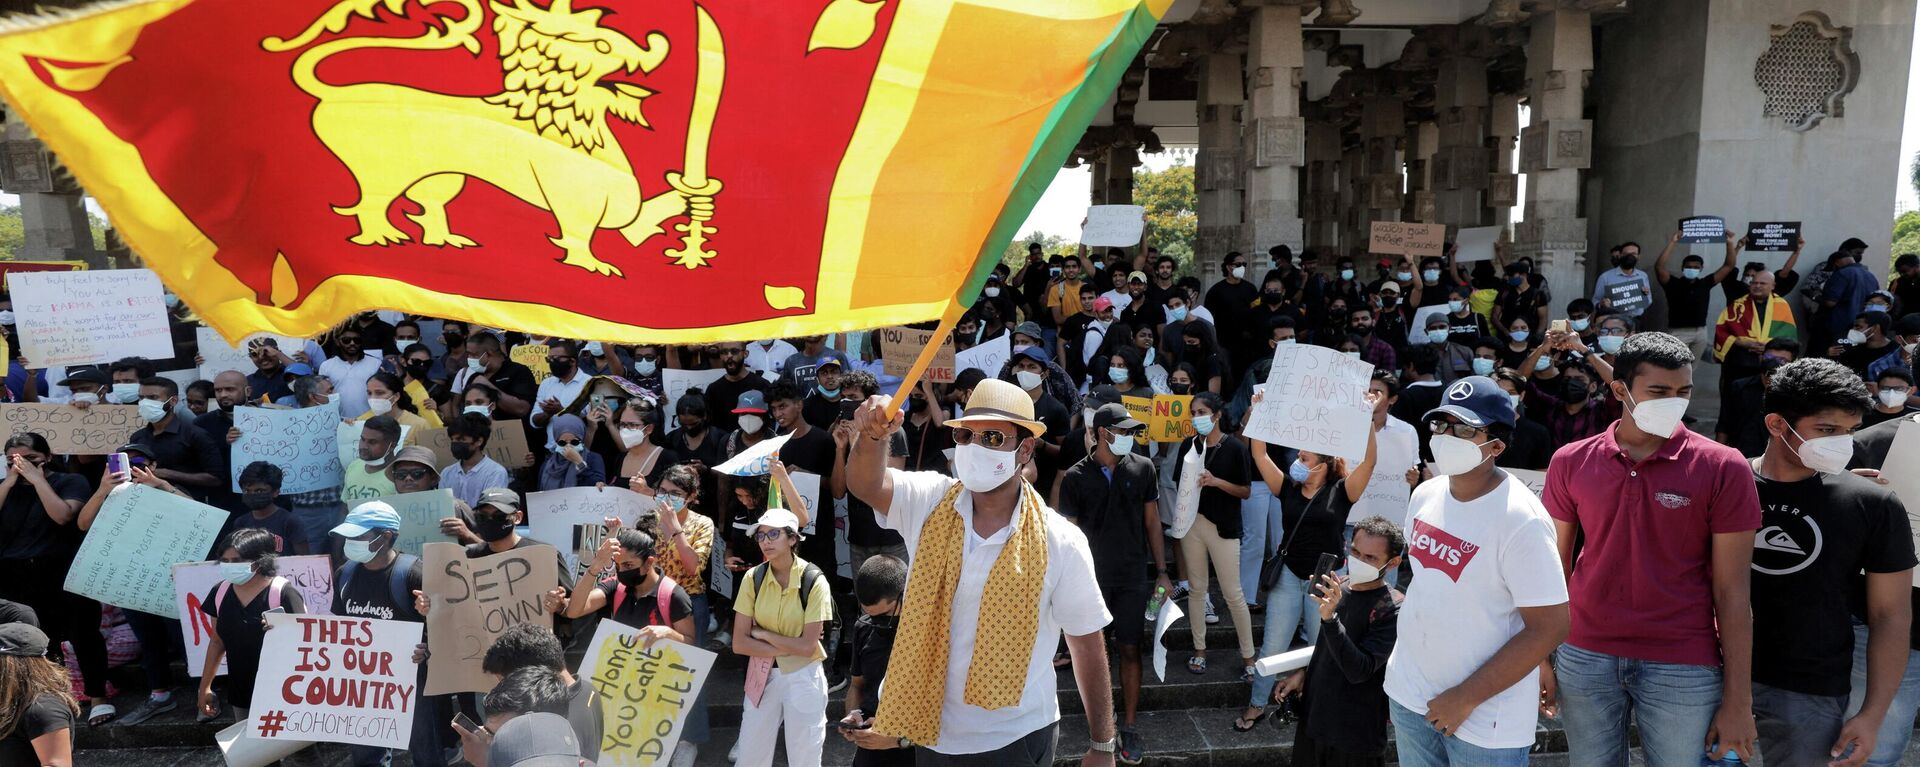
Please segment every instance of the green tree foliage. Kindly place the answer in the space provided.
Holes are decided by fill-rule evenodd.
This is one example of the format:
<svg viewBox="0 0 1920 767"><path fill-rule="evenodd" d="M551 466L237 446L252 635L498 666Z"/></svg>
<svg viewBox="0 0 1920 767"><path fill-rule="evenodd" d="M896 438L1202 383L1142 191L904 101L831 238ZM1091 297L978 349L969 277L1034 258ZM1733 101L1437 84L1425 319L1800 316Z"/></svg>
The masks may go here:
<svg viewBox="0 0 1920 767"><path fill-rule="evenodd" d="M12 258L24 244L24 228L23 221L20 211L17 207L0 207L0 258Z"/></svg>
<svg viewBox="0 0 1920 767"><path fill-rule="evenodd" d="M1891 273L1891 260L1902 254L1911 253L1920 253L1920 211L1908 211L1895 219L1892 235L1892 245L1889 250L1889 273Z"/></svg>
<svg viewBox="0 0 1920 767"><path fill-rule="evenodd" d="M1176 258L1183 272L1187 271L1192 259L1197 233L1197 198L1194 169L1181 161L1163 171L1155 172L1139 169L1134 171L1134 203L1144 207L1155 246L1164 254Z"/></svg>
<svg viewBox="0 0 1920 767"><path fill-rule="evenodd" d="M1010 242L1003 254L1001 261L1014 271L1018 271L1026 262L1029 244L1039 243L1047 255L1061 255L1070 256L1077 252L1077 243L1062 236L1045 234L1036 230Z"/></svg>

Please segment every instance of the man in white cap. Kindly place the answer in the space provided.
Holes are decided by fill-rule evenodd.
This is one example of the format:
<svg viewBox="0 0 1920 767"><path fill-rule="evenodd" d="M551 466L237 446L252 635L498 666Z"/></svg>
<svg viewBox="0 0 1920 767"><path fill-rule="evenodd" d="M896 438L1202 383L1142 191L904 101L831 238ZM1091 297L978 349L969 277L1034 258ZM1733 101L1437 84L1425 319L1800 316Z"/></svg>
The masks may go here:
<svg viewBox="0 0 1920 767"><path fill-rule="evenodd" d="M856 435L848 464L848 489L871 506L882 524L904 536L914 564L875 730L916 746L919 765L1051 766L1060 715L1051 656L1064 631L1091 732L1083 763L1092 767L1113 765L1116 742L1108 667L1101 631L1111 618L1099 593L1087 538L1074 524L1049 508L1021 471L1033 458L1045 427L1034 418L1033 399L1013 384L988 378L975 388L961 417L947 422L954 436L956 480L943 474L886 469L887 439L899 425L886 398L872 397L855 414Z"/></svg>

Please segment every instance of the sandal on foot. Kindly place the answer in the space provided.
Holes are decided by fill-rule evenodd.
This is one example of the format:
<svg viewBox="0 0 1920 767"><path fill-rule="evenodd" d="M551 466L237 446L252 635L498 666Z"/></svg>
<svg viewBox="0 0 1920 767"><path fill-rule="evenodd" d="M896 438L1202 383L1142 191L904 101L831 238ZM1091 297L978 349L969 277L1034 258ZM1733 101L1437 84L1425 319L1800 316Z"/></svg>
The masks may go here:
<svg viewBox="0 0 1920 767"><path fill-rule="evenodd" d="M1192 673L1198 675L1205 674L1207 670L1207 662L1205 656L1197 655L1191 657L1188 663L1188 670Z"/></svg>
<svg viewBox="0 0 1920 767"><path fill-rule="evenodd" d="M118 714L117 710L111 703L100 703L89 707L87 721L90 726L101 726L113 720Z"/></svg>
<svg viewBox="0 0 1920 767"><path fill-rule="evenodd" d="M1261 724L1270 714L1271 710L1263 707L1258 715L1250 719L1244 716L1236 719L1232 726L1235 732L1245 733L1250 731Z"/></svg>
<svg viewBox="0 0 1920 767"><path fill-rule="evenodd" d="M1056 669L1063 669L1071 666L1071 656L1067 653L1056 653L1053 660L1053 667Z"/></svg>

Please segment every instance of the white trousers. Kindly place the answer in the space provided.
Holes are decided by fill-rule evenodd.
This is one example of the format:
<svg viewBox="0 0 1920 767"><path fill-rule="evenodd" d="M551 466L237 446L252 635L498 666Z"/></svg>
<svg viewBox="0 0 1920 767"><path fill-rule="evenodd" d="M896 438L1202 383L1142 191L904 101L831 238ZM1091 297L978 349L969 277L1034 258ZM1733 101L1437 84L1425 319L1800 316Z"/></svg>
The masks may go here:
<svg viewBox="0 0 1920 767"><path fill-rule="evenodd" d="M769 767L773 762L776 740L784 724L787 766L792 767L820 767L827 726L826 715L829 693L822 664L816 662L801 670L787 674L776 668L759 704L745 701L738 744L739 752L736 767Z"/></svg>

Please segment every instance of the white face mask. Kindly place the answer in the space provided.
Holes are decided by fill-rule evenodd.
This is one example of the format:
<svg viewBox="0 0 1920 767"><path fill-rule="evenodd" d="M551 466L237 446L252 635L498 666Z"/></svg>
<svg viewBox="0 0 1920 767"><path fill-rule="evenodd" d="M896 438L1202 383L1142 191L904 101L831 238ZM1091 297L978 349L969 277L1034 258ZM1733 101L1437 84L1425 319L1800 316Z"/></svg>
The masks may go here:
<svg viewBox="0 0 1920 767"><path fill-rule="evenodd" d="M997 287L988 287L983 290L984 295L989 298L996 298L1000 295L1001 289Z"/></svg>
<svg viewBox="0 0 1920 767"><path fill-rule="evenodd" d="M381 398L371 398L368 403L370 412L376 416L388 414L394 408L394 401Z"/></svg>
<svg viewBox="0 0 1920 767"><path fill-rule="evenodd" d="M1234 267L1231 271L1231 275L1236 279L1244 279L1246 272L1246 267L1242 266Z"/></svg>
<svg viewBox="0 0 1920 767"><path fill-rule="evenodd" d="M1846 337L1847 344L1858 345L1866 343L1867 339L1867 334L1863 331L1858 329L1854 329L1849 331Z"/></svg>
<svg viewBox="0 0 1920 767"><path fill-rule="evenodd" d="M1623 346L1625 337L1621 336L1608 335L1597 338L1597 345L1601 352L1607 354L1617 354Z"/></svg>
<svg viewBox="0 0 1920 767"><path fill-rule="evenodd" d="M343 542L343 553L346 558L354 562L363 563L371 561L375 555L371 542L350 539Z"/></svg>
<svg viewBox="0 0 1920 767"><path fill-rule="evenodd" d="M1908 393L1889 389L1885 389L1878 392L1876 396L1881 405L1886 408L1894 408L1899 407L1907 400Z"/></svg>
<svg viewBox="0 0 1920 767"><path fill-rule="evenodd" d="M1382 577L1382 570L1356 557L1348 555L1349 585L1361 585L1370 583Z"/></svg>
<svg viewBox="0 0 1920 767"><path fill-rule="evenodd" d="M479 374L484 373L484 365L478 358L469 357L467 360L467 367L470 375Z"/></svg>
<svg viewBox="0 0 1920 767"><path fill-rule="evenodd" d="M482 405L470 405L463 408L463 414L474 414L491 417L491 410L488 406Z"/></svg>
<svg viewBox="0 0 1920 767"><path fill-rule="evenodd" d="M643 429L619 429L619 435L623 444L631 448L643 444L646 439L646 431Z"/></svg>
<svg viewBox="0 0 1920 767"><path fill-rule="evenodd" d="M1044 379L1040 374L1023 370L1014 372L1016 379L1021 389L1025 391L1032 391L1040 387Z"/></svg>
<svg viewBox="0 0 1920 767"><path fill-rule="evenodd" d="M218 571L222 578L234 585L241 585L252 579L254 572L252 562L219 562Z"/></svg>
<svg viewBox="0 0 1920 767"><path fill-rule="evenodd" d="M1433 469L1437 474L1449 476L1463 474L1473 470L1489 459L1481 452L1481 445L1449 434L1433 434L1429 441L1429 446L1434 456Z"/></svg>
<svg viewBox="0 0 1920 767"><path fill-rule="evenodd" d="M114 383L111 388L111 392L108 397L109 401L118 404L131 404L138 400L139 383Z"/></svg>
<svg viewBox="0 0 1920 767"><path fill-rule="evenodd" d="M97 393L89 392L73 393L70 399L71 402L91 405L100 403L100 397Z"/></svg>
<svg viewBox="0 0 1920 767"><path fill-rule="evenodd" d="M738 422L742 431L749 433L757 433L761 432L765 425L764 418L758 415L748 414L744 414L739 417Z"/></svg>
<svg viewBox="0 0 1920 767"><path fill-rule="evenodd" d="M1799 449L1793 451L1806 468L1822 473L1838 473L1846 471L1853 454L1854 443L1851 435L1842 434L1812 439L1804 439L1789 425L1789 432L1803 440Z"/></svg>
<svg viewBox="0 0 1920 767"><path fill-rule="evenodd" d="M171 412L164 401L149 399L140 399L138 405L138 414L147 424L155 423L166 418Z"/></svg>
<svg viewBox="0 0 1920 767"><path fill-rule="evenodd" d="M1683 417L1690 403L1689 398L1673 397L1651 400L1646 403L1639 403L1629 394L1627 398L1632 407L1630 414L1636 426L1649 434L1662 438L1669 438L1680 425Z"/></svg>
<svg viewBox="0 0 1920 767"><path fill-rule="evenodd" d="M1131 435L1120 435L1112 437L1109 447L1113 454L1117 456L1124 456L1130 454L1133 450L1136 438Z"/></svg>
<svg viewBox="0 0 1920 767"><path fill-rule="evenodd" d="M15 313L11 310L0 310L0 325L15 325Z"/></svg>
<svg viewBox="0 0 1920 767"><path fill-rule="evenodd" d="M959 446L956 450L954 458L957 477L970 492L985 493L999 488L1018 473L1017 451L997 451L976 443Z"/></svg>
<svg viewBox="0 0 1920 767"><path fill-rule="evenodd" d="M328 394L319 395L323 398L323 402L327 404L332 404L337 403L339 397L338 393L326 393Z"/></svg>

